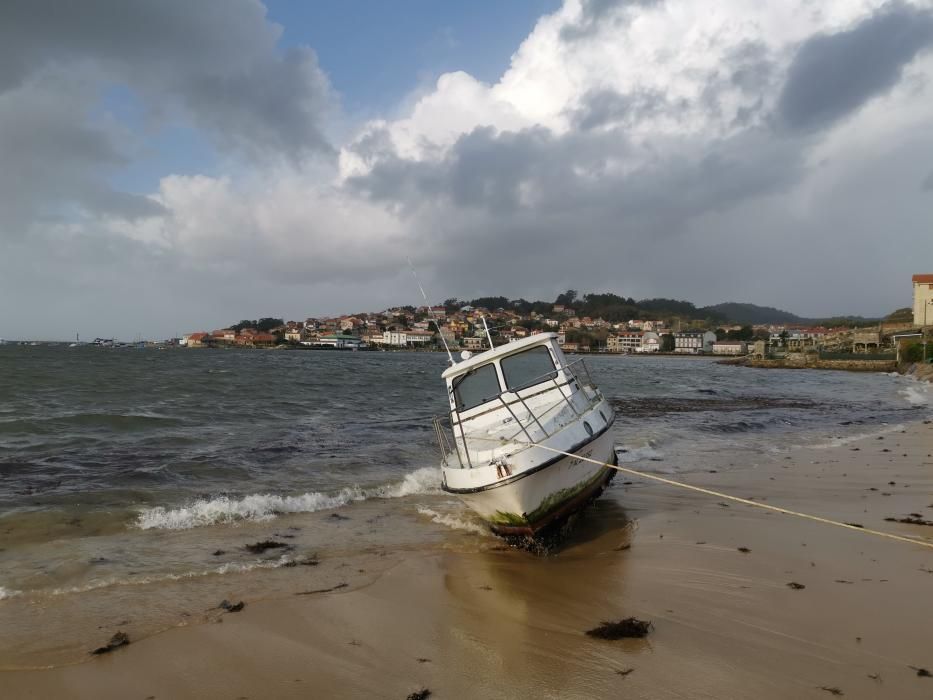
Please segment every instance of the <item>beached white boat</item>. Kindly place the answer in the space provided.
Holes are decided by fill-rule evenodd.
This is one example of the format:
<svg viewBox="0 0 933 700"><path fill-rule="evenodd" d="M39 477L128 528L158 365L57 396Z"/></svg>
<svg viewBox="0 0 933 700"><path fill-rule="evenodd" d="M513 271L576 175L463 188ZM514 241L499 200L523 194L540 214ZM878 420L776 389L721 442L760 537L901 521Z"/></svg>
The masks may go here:
<svg viewBox="0 0 933 700"><path fill-rule="evenodd" d="M451 366L442 375L446 382L450 405L450 428L435 419L435 426L443 455L443 490L456 495L487 522L494 532L503 535L537 535L547 526L580 509L601 493L616 472L575 457L580 456L615 464L615 454L611 430L615 412L591 379L582 360L568 363L554 333L542 333L471 356Z"/></svg>

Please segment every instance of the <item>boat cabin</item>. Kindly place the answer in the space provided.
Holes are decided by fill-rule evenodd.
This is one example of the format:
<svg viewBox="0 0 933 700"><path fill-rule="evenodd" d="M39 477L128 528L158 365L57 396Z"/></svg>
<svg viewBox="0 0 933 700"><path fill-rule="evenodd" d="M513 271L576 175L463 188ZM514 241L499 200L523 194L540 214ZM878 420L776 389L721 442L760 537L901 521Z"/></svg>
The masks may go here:
<svg viewBox="0 0 933 700"><path fill-rule="evenodd" d="M448 368L442 375L447 384L451 426L454 437L456 459L449 466L469 468L494 463L497 459L514 453L516 449L547 438L573 421L589 407L597 394L581 361L568 364L558 343L556 333L542 333L477 354Z"/></svg>

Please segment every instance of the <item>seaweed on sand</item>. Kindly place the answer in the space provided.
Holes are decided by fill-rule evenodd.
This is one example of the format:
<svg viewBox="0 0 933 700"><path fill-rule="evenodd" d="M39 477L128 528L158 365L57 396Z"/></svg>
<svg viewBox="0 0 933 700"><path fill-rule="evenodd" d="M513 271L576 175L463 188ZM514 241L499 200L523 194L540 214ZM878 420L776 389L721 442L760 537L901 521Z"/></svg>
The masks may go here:
<svg viewBox="0 0 933 700"><path fill-rule="evenodd" d="M431 696L431 691L426 688L422 688L422 689L411 693L407 696L406 700L425 700Z"/></svg>
<svg viewBox="0 0 933 700"><path fill-rule="evenodd" d="M255 554L262 553L269 549L286 548L291 547L288 544L271 540L264 540L251 544L244 545L244 548L248 551Z"/></svg>
<svg viewBox="0 0 933 700"><path fill-rule="evenodd" d="M128 635L121 631L116 632L107 644L92 651L91 654L98 655L108 653L119 647L127 645L130 643Z"/></svg>
<svg viewBox="0 0 933 700"><path fill-rule="evenodd" d="M613 640L625 638L641 638L645 637L653 626L650 621L643 621L633 617L629 617L615 622L605 621L598 626L585 632L589 636L601 639Z"/></svg>
<svg viewBox="0 0 933 700"><path fill-rule="evenodd" d="M890 517L883 518L886 522L896 522L906 524L930 526L933 526L933 521L926 520L918 517L913 517L914 513L909 517L900 518Z"/></svg>

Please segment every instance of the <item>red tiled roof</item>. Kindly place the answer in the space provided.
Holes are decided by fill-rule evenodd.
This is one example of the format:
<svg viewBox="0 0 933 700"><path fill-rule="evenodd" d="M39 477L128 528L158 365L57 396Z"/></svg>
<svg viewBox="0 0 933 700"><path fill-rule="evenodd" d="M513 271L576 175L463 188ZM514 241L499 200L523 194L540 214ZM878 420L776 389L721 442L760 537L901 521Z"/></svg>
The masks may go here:
<svg viewBox="0 0 933 700"><path fill-rule="evenodd" d="M933 283L933 274L916 274L912 276L912 281L915 283Z"/></svg>

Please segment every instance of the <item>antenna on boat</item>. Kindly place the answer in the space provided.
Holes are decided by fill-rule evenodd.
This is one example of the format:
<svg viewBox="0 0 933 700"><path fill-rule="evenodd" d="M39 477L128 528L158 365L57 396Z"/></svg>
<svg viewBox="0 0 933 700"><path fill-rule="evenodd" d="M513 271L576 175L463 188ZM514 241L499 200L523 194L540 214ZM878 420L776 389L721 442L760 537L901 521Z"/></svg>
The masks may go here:
<svg viewBox="0 0 933 700"><path fill-rule="evenodd" d="M482 316L483 325L490 347L490 349L494 349L494 345L491 336L490 331L487 324L485 316Z"/></svg>
<svg viewBox="0 0 933 700"><path fill-rule="evenodd" d="M422 286L417 277L416 270L409 256L407 260L413 276L424 300L425 300L429 313L440 336L451 365L456 364L443 332L440 327L432 307Z"/></svg>

